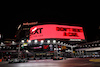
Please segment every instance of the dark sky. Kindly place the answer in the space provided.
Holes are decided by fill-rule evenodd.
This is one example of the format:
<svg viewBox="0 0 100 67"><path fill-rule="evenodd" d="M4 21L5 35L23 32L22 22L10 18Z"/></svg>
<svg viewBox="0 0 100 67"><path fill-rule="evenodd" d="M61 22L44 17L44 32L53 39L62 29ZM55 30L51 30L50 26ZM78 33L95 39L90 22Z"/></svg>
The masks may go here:
<svg viewBox="0 0 100 67"><path fill-rule="evenodd" d="M17 26L21 23L25 21L37 21L41 23L42 22L54 22L63 23L61 22L65 23L77 25L77 24L82 26L84 29L86 38L88 41L92 41L96 39L96 35L98 34L98 28L100 24L99 25L100 21L99 18L100 18L98 13L97 11L85 10L78 11L77 8L75 11L75 9L71 11L63 10L52 10L46 9L48 10L42 9L40 9L35 10L9 10L5 11L7 10L2 10L0 14L1 14L0 17L1 17L0 28L0 33L3 34L4 39L5 38L14 38L15 33L17 29Z"/></svg>

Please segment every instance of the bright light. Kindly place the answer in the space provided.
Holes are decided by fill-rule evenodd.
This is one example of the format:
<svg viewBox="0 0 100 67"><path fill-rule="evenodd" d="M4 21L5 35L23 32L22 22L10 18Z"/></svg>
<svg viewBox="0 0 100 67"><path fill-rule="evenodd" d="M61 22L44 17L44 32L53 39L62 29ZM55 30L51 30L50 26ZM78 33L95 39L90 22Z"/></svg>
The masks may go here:
<svg viewBox="0 0 100 67"><path fill-rule="evenodd" d="M56 40L53 40L53 43L56 43Z"/></svg>
<svg viewBox="0 0 100 67"><path fill-rule="evenodd" d="M60 43L63 44L63 42Z"/></svg>
<svg viewBox="0 0 100 67"><path fill-rule="evenodd" d="M13 41L12 40L12 45L16 45L17 44Z"/></svg>
<svg viewBox="0 0 100 67"><path fill-rule="evenodd" d="M1 46L5 46L6 45L2 42L1 41Z"/></svg>
<svg viewBox="0 0 100 67"><path fill-rule="evenodd" d="M60 41L57 42L60 43Z"/></svg>
<svg viewBox="0 0 100 67"><path fill-rule="evenodd" d="M36 30L37 28L36 26L32 31L32 32Z"/></svg>
<svg viewBox="0 0 100 67"><path fill-rule="evenodd" d="M58 48L55 49L58 50Z"/></svg>
<svg viewBox="0 0 100 67"><path fill-rule="evenodd" d="M29 52L27 49L26 52Z"/></svg>
<svg viewBox="0 0 100 67"><path fill-rule="evenodd" d="M72 51L68 49L69 50L65 50L65 52L72 52Z"/></svg>
<svg viewBox="0 0 100 67"><path fill-rule="evenodd" d="M68 51L72 51L70 50L68 49Z"/></svg>
<svg viewBox="0 0 100 67"><path fill-rule="evenodd" d="M24 42L23 46L27 46L29 44L25 43Z"/></svg>
<svg viewBox="0 0 100 67"><path fill-rule="evenodd" d="M68 46L68 44L65 45Z"/></svg>
<svg viewBox="0 0 100 67"><path fill-rule="evenodd" d="M24 40L20 41L23 43L24 43Z"/></svg>
<svg viewBox="0 0 100 67"><path fill-rule="evenodd" d="M31 40L28 40L28 43L31 43Z"/></svg>
<svg viewBox="0 0 100 67"><path fill-rule="evenodd" d="M1 33L0 35L0 40L1 38Z"/></svg>
<svg viewBox="0 0 100 67"><path fill-rule="evenodd" d="M56 48L53 49L56 50Z"/></svg>
<svg viewBox="0 0 100 67"><path fill-rule="evenodd" d="M13 42L12 40L12 44L15 44L14 40Z"/></svg>
<svg viewBox="0 0 100 67"><path fill-rule="evenodd" d="M4 44L2 41L1 44Z"/></svg>
<svg viewBox="0 0 100 67"><path fill-rule="evenodd" d="M70 39L70 41L81 41L81 39Z"/></svg>
<svg viewBox="0 0 100 67"><path fill-rule="evenodd" d="M13 40L12 43L15 43Z"/></svg>
<svg viewBox="0 0 100 67"><path fill-rule="evenodd" d="M75 42L76 41L81 41L82 38L84 40L85 39L83 29L82 27L74 26L61 25L53 24L45 24L47 25L43 25L35 26L34 28L34 26L30 28L30 33L31 33L32 33L33 30L33 33L34 34L30 34L30 37L29 36L30 40L40 39L44 39L55 38L67 39L74 39ZM43 36L37 36L35 35L39 34L37 33L41 33L41 31ZM34 36L35 36L36 36L35 38ZM41 27L42 27L42 28L41 29ZM58 33L58 31L59 31L59 32ZM72 40L72 41L73 41L73 40Z"/></svg>
<svg viewBox="0 0 100 67"><path fill-rule="evenodd" d="M39 41L35 40L33 41L36 43Z"/></svg>
<svg viewBox="0 0 100 67"><path fill-rule="evenodd" d="M66 43L63 44L66 45Z"/></svg>
<svg viewBox="0 0 100 67"><path fill-rule="evenodd" d="M23 47L23 45L20 46Z"/></svg>
<svg viewBox="0 0 100 67"><path fill-rule="evenodd" d="M41 40L41 43L44 43L44 40Z"/></svg>
<svg viewBox="0 0 100 67"><path fill-rule="evenodd" d="M61 48L58 49L61 50Z"/></svg>
<svg viewBox="0 0 100 67"><path fill-rule="evenodd" d="M47 43L50 43L50 40L47 40Z"/></svg>
<svg viewBox="0 0 100 67"><path fill-rule="evenodd" d="M18 31L21 27L21 23L18 27Z"/></svg>

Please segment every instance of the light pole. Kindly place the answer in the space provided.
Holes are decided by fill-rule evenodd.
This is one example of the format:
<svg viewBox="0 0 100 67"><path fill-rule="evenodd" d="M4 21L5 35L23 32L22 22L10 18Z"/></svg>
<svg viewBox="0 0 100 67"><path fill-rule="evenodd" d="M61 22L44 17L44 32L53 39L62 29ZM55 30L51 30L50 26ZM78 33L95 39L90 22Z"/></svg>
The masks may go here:
<svg viewBox="0 0 100 67"><path fill-rule="evenodd" d="M1 46L5 46L6 45L2 42L1 41ZM2 59L3 57L3 51L2 53Z"/></svg>
<svg viewBox="0 0 100 67"><path fill-rule="evenodd" d="M18 58L20 58L20 42L19 45L18 54Z"/></svg>
<svg viewBox="0 0 100 67"><path fill-rule="evenodd" d="M74 56L73 52L73 48L77 47L75 46L71 46L72 56L73 57Z"/></svg>
<svg viewBox="0 0 100 67"><path fill-rule="evenodd" d="M59 41L56 43L57 54L57 58L58 56L58 51L59 49L57 49L58 48L57 45L57 44L60 45L61 45L60 41ZM60 55L61 57L61 53L60 51Z"/></svg>
<svg viewBox="0 0 100 67"><path fill-rule="evenodd" d="M58 49L57 45L56 40L53 40L53 44L56 44L56 57L58 57Z"/></svg>
<svg viewBox="0 0 100 67"><path fill-rule="evenodd" d="M21 55L20 48L21 44L25 43L24 42L24 40L21 40L21 42L19 42L19 46L18 53L18 57L19 59Z"/></svg>

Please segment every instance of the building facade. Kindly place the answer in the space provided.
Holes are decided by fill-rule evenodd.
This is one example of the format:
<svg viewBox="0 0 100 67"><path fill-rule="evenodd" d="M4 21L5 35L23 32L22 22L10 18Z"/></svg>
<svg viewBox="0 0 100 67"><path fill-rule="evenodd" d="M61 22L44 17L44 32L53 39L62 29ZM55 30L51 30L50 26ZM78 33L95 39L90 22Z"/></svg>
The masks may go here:
<svg viewBox="0 0 100 67"><path fill-rule="evenodd" d="M55 24L47 23L41 24L40 22L40 24L36 22L32 22L34 23L25 23L21 24L18 26L18 30L16 34L16 41L21 42L23 39L23 43L21 43L21 49L23 49L27 51L28 55L29 56L40 58L52 58L54 56L73 57L74 50L76 50L73 48L77 47L77 46L80 42L84 42L85 40L84 31L83 33L83 28L79 26L75 26L63 25Z"/></svg>

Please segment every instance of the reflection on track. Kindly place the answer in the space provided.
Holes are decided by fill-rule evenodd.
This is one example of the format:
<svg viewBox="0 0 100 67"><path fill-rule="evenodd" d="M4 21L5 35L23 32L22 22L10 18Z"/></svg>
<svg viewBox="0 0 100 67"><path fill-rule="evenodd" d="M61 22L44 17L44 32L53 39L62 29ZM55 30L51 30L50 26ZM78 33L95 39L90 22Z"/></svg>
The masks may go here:
<svg viewBox="0 0 100 67"><path fill-rule="evenodd" d="M48 62L52 61L50 62L54 61L51 59L49 60L31 60L27 61L30 63L35 62L47 62L50 61Z"/></svg>

